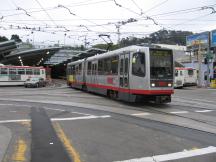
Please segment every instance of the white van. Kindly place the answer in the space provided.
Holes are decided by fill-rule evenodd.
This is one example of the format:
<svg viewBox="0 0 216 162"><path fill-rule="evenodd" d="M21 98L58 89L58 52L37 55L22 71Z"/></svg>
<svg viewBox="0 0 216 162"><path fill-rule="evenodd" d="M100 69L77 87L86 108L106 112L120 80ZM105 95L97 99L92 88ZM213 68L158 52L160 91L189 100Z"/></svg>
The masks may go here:
<svg viewBox="0 0 216 162"><path fill-rule="evenodd" d="M183 87L188 86L192 86L197 85L197 70L193 68L180 67L176 67L175 70L175 85L174 83L175 88L179 88L185 86Z"/></svg>

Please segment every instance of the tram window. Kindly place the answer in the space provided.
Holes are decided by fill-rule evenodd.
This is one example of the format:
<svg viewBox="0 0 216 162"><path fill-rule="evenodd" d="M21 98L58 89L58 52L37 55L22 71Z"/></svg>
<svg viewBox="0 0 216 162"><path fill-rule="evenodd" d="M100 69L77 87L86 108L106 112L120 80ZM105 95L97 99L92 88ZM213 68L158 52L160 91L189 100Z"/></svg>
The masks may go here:
<svg viewBox="0 0 216 162"><path fill-rule="evenodd" d="M180 72L180 76L183 76L183 72L181 70Z"/></svg>
<svg viewBox="0 0 216 162"><path fill-rule="evenodd" d="M126 76L124 79L124 87L128 87L128 78Z"/></svg>
<svg viewBox="0 0 216 162"><path fill-rule="evenodd" d="M18 69L18 74L23 75L25 74L25 69Z"/></svg>
<svg viewBox="0 0 216 162"><path fill-rule="evenodd" d="M145 75L145 54L143 53L138 52L140 53L135 53L133 54L132 63L132 74L137 76L144 77Z"/></svg>
<svg viewBox="0 0 216 162"><path fill-rule="evenodd" d="M103 64L104 60L99 60L98 63L98 75L103 75L104 71L103 68Z"/></svg>
<svg viewBox="0 0 216 162"><path fill-rule="evenodd" d="M32 69L26 69L26 75L32 75L33 72Z"/></svg>
<svg viewBox="0 0 216 162"><path fill-rule="evenodd" d="M45 74L45 70L42 70L42 74Z"/></svg>
<svg viewBox="0 0 216 162"><path fill-rule="evenodd" d="M91 75L91 62L88 62L88 68L87 66L88 70L87 68L87 74L90 75Z"/></svg>
<svg viewBox="0 0 216 162"><path fill-rule="evenodd" d="M104 61L104 69L105 75L107 75L111 74L111 59L110 58L106 58Z"/></svg>
<svg viewBox="0 0 216 162"><path fill-rule="evenodd" d="M128 58L125 58L125 69L124 74L127 75L128 73Z"/></svg>
<svg viewBox="0 0 216 162"><path fill-rule="evenodd" d="M94 64L91 64L91 74L94 75Z"/></svg>
<svg viewBox="0 0 216 162"><path fill-rule="evenodd" d="M75 74L78 75L79 73L79 68L77 64L75 67Z"/></svg>
<svg viewBox="0 0 216 162"><path fill-rule="evenodd" d="M72 65L71 68L71 74L74 75L75 73L75 65Z"/></svg>
<svg viewBox="0 0 216 162"><path fill-rule="evenodd" d="M82 68L82 64L79 64L79 71L81 74Z"/></svg>
<svg viewBox="0 0 216 162"><path fill-rule="evenodd" d="M112 56L111 63L111 70L113 75L117 75L118 73L118 63L119 57L117 56L113 57Z"/></svg>
<svg viewBox="0 0 216 162"><path fill-rule="evenodd" d="M177 78L178 74L178 70L175 71L175 75Z"/></svg>
<svg viewBox="0 0 216 162"><path fill-rule="evenodd" d="M123 77L120 77L120 86L123 87Z"/></svg>
<svg viewBox="0 0 216 162"><path fill-rule="evenodd" d="M40 75L40 70L38 69L34 69L34 75Z"/></svg>
<svg viewBox="0 0 216 162"><path fill-rule="evenodd" d="M189 76L194 75L194 71L192 70L188 70L188 75L191 75Z"/></svg>
<svg viewBox="0 0 216 162"><path fill-rule="evenodd" d="M120 62L120 75L123 75L123 59L121 59Z"/></svg>
<svg viewBox="0 0 216 162"><path fill-rule="evenodd" d="M98 68L96 66L98 65L94 63L93 65L92 63L92 74L95 75L97 74L96 69Z"/></svg>
<svg viewBox="0 0 216 162"><path fill-rule="evenodd" d="M16 74L16 69L12 68L9 69L9 74Z"/></svg>
<svg viewBox="0 0 216 162"><path fill-rule="evenodd" d="M1 69L0 73L3 74L8 74L8 68L1 68Z"/></svg>

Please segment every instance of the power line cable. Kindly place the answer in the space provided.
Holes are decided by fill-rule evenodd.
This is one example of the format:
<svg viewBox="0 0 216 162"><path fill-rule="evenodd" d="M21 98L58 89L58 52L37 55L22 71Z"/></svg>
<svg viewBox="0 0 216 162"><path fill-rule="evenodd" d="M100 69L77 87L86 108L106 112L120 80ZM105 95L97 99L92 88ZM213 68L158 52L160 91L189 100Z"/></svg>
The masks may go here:
<svg viewBox="0 0 216 162"><path fill-rule="evenodd" d="M46 14L48 17L53 23L54 24L57 26L57 25L50 15L49 14L44 8L38 0L35 0L42 9Z"/></svg>
<svg viewBox="0 0 216 162"><path fill-rule="evenodd" d="M139 9L141 13L139 14L142 15L143 13L143 11L141 7L139 7L139 5L134 1L136 0L131 0L135 6Z"/></svg>
<svg viewBox="0 0 216 162"><path fill-rule="evenodd" d="M162 2L157 4L149 9L145 11L145 13L149 12L154 9L166 3L167 2L169 1L167 0L166 0Z"/></svg>
<svg viewBox="0 0 216 162"><path fill-rule="evenodd" d="M200 7L191 8L179 10L173 11L162 13L151 15L149 16L153 17L157 16L170 15L174 13L182 14L182 12L189 11L194 12L195 11L199 11L203 8L201 7L205 7L204 6L200 6ZM216 6L216 4L214 4L206 6L207 7L212 7Z"/></svg>
<svg viewBox="0 0 216 162"><path fill-rule="evenodd" d="M84 17L79 16L73 12L67 7L66 7L63 5L59 4L58 7L64 8L68 10L70 14L79 18L82 20L84 20L88 22L97 26L99 26L107 30L111 30L107 28L102 25L96 23L88 19L82 18ZM82 27L82 26L81 25L81 27ZM89 30L89 29L88 28L88 30Z"/></svg>

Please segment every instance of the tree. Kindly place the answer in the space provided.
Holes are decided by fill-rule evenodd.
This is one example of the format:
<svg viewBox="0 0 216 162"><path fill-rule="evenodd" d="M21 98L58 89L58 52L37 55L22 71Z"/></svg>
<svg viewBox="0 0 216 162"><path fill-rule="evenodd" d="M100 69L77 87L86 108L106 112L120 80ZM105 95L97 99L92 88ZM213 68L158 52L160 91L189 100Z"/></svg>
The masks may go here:
<svg viewBox="0 0 216 162"><path fill-rule="evenodd" d="M15 34L14 33L11 37L11 40L15 40L13 41L20 43L18 42L22 42L22 41L19 37L19 35Z"/></svg>
<svg viewBox="0 0 216 162"><path fill-rule="evenodd" d="M0 42L8 41L8 39L4 36L0 36Z"/></svg>
<svg viewBox="0 0 216 162"><path fill-rule="evenodd" d="M109 44L97 44L91 47L96 48L107 50L107 49L111 51L117 49L121 47L119 45Z"/></svg>
<svg viewBox="0 0 216 162"><path fill-rule="evenodd" d="M166 44L177 45L175 44L182 45L186 45L186 36L194 34L191 32L187 31L183 31L165 30L160 30L151 34L147 37L140 38L132 37L123 38L120 43L120 46L123 47L131 45L142 44L140 43L145 43L152 44L150 43Z"/></svg>

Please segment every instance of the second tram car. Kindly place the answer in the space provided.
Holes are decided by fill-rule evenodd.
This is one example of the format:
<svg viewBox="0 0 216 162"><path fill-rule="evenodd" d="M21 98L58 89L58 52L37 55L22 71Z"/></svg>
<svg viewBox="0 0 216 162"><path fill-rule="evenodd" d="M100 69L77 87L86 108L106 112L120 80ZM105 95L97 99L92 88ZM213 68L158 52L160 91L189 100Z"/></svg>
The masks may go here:
<svg viewBox="0 0 216 162"><path fill-rule="evenodd" d="M39 67L23 66L11 66L1 65L0 68L0 86L11 86L20 85L24 85L24 83L28 78L33 77L39 77L44 79L45 81L46 77L46 72L44 68L43 67Z"/></svg>
<svg viewBox="0 0 216 162"><path fill-rule="evenodd" d="M93 56L88 58L69 63L67 67L67 81L68 85L74 88L83 89L87 91L109 96L117 99L131 102L142 101L154 101L157 103L165 103L171 101L171 95L174 91L173 89L174 71L173 54L172 50L166 49L159 49L147 47L135 46L131 46L102 54Z"/></svg>

